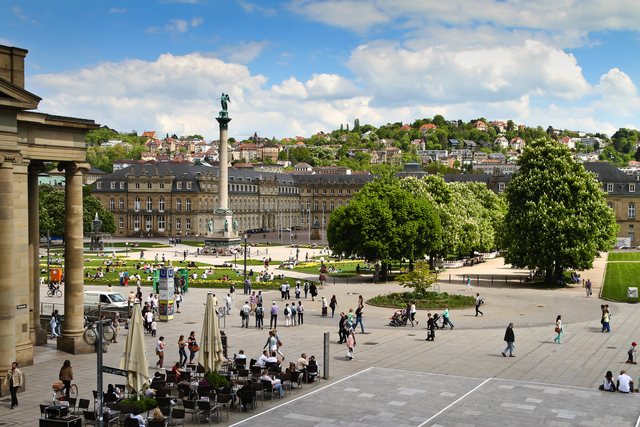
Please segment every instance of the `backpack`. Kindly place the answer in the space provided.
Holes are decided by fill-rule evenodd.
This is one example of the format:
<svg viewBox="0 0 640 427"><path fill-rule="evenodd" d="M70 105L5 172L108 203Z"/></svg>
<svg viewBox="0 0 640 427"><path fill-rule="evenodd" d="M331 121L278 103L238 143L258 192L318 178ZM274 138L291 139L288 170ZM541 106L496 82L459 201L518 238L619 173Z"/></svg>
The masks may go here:
<svg viewBox="0 0 640 427"><path fill-rule="evenodd" d="M284 315L286 316L289 315L289 311L290 311L289 309L285 307L284 311Z"/></svg>
<svg viewBox="0 0 640 427"><path fill-rule="evenodd" d="M258 316L262 317L264 315L264 311L263 307L260 307L256 308L256 316Z"/></svg>

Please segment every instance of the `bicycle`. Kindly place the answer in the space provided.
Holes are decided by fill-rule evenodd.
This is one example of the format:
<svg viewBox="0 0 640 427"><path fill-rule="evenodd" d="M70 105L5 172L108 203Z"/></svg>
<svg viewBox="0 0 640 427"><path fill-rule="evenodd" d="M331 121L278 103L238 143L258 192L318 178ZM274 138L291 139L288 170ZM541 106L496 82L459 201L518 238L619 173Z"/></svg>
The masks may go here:
<svg viewBox="0 0 640 427"><path fill-rule="evenodd" d="M56 401L60 402L61 401L66 401L66 395L64 389L64 384L61 382L57 382L52 385L53 394L52 399L54 405L56 405ZM69 390L69 398L77 399L78 395L79 395L77 385L72 383Z"/></svg>
<svg viewBox="0 0 640 427"><path fill-rule="evenodd" d="M58 286L50 286L48 290L47 291L47 296L49 297L51 297L55 296L59 298L62 297L62 293Z"/></svg>

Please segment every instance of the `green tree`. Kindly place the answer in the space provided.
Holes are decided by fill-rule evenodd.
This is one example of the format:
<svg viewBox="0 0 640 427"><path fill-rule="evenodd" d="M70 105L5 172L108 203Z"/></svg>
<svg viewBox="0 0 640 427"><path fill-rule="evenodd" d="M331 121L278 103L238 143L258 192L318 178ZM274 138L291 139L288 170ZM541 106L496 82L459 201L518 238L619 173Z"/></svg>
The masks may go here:
<svg viewBox="0 0 640 427"><path fill-rule="evenodd" d="M93 196L83 197L83 232L91 232L91 224L97 212L99 219L103 221L101 231L108 233L115 233L116 229L114 217L112 213L105 209L99 201Z"/></svg>
<svg viewBox="0 0 640 427"><path fill-rule="evenodd" d="M411 261L422 258L441 240L441 230L439 218L432 204L425 198L418 198L401 188L398 181L389 174L377 180L366 184L348 206L339 208L332 213L328 226L327 233L329 245L334 252L349 255L360 255L371 261L381 260L384 281L386 279L387 265L390 261L406 258Z"/></svg>
<svg viewBox="0 0 640 427"><path fill-rule="evenodd" d="M65 238L65 196L64 192L55 190L49 192L44 189L40 193L40 229L43 234L49 229L51 236L61 237ZM99 217L103 222L102 231L113 234L116 230L114 218L113 214L103 208L100 202L94 196L83 197L83 232L91 232L91 222L94 218L97 211Z"/></svg>
<svg viewBox="0 0 640 427"><path fill-rule="evenodd" d="M593 267L593 259L599 252L608 250L613 246L618 229L613 211L607 207L604 192L595 177L581 165L574 162L568 150L561 143L540 141L530 144L518 159L519 171L513 175L505 192L508 208L506 213L501 247L506 248L505 261L519 268L540 268L546 272L546 280L551 283L564 268L587 269Z"/></svg>
<svg viewBox="0 0 640 427"><path fill-rule="evenodd" d="M278 153L278 160L288 160L288 155L286 150L283 150Z"/></svg>
<svg viewBox="0 0 640 427"><path fill-rule="evenodd" d="M507 126L506 130L511 132L514 131L515 127L513 120L509 119L507 122Z"/></svg>
<svg viewBox="0 0 640 427"><path fill-rule="evenodd" d="M414 269L410 271L405 271L404 274L397 276L396 279L403 287L412 288L416 293L425 294L427 290L431 287L431 285L437 281L437 275L430 272L429 262L425 261L418 261L415 265Z"/></svg>

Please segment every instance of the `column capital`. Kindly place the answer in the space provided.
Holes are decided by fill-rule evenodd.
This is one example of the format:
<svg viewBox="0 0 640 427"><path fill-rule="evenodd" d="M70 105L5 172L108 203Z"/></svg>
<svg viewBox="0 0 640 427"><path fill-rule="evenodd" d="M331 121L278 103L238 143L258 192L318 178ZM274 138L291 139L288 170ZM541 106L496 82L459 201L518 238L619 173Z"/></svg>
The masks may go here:
<svg viewBox="0 0 640 427"><path fill-rule="evenodd" d="M7 162L16 163L22 163L24 162L24 158L20 152L0 152L0 164L3 163Z"/></svg>
<svg viewBox="0 0 640 427"><path fill-rule="evenodd" d="M88 163L84 162L62 161L64 162L59 162L57 167L58 171L64 171L68 174L75 174L79 171L83 172L87 172L90 170L90 166Z"/></svg>
<svg viewBox="0 0 640 427"><path fill-rule="evenodd" d="M44 162L40 161L31 161L29 165L28 170L29 174L37 175L46 171L46 168Z"/></svg>

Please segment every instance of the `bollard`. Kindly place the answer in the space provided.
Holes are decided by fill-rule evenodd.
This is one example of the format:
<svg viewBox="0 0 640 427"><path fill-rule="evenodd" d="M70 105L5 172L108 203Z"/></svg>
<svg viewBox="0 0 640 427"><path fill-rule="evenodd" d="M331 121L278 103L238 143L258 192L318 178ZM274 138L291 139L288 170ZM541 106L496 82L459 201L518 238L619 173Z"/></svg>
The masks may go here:
<svg viewBox="0 0 640 427"><path fill-rule="evenodd" d="M505 284L509 283L508 282L507 276L505 276Z"/></svg>
<svg viewBox="0 0 640 427"><path fill-rule="evenodd" d="M491 278L491 282L493 285L494 281L494 278L492 274Z"/></svg>
<svg viewBox="0 0 640 427"><path fill-rule="evenodd" d="M477 275L477 284L479 284L479 275Z"/></svg>
<svg viewBox="0 0 640 427"><path fill-rule="evenodd" d="M465 276L463 273L462 279L462 283L464 286L465 282Z"/></svg>
<svg viewBox="0 0 640 427"><path fill-rule="evenodd" d="M348 279L349 281L348 275L346 278L346 284L348 285L349 284Z"/></svg>
<svg viewBox="0 0 640 427"><path fill-rule="evenodd" d="M451 283L451 274L449 274L449 283Z"/></svg>

